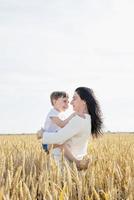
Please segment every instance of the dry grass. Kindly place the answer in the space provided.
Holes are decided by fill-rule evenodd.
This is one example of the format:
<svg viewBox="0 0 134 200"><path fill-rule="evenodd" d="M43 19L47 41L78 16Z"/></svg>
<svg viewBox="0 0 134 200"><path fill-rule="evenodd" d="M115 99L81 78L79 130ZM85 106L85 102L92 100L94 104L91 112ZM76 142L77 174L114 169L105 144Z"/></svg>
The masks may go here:
<svg viewBox="0 0 134 200"><path fill-rule="evenodd" d="M0 200L4 199L5 200L46 200L94 200L134 200L134 134L111 134L109 135L105 135L101 138L93 141L89 146L88 152L92 159L92 163L86 171L77 171L75 164L69 166L66 161L63 160L62 168L58 168L51 156L46 155L41 148L39 143L34 135L26 136L22 135L18 136L0 136L0 153L1 157L0 162Z"/></svg>

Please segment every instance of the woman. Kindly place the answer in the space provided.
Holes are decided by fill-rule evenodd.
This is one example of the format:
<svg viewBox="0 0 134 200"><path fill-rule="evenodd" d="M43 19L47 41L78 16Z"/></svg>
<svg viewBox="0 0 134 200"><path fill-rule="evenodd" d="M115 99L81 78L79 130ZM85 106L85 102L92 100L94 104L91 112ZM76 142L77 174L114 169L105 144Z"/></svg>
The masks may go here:
<svg viewBox="0 0 134 200"><path fill-rule="evenodd" d="M102 124L101 113L99 105L96 99L92 90L92 89L85 87L78 87L75 91L71 104L73 106L73 110L79 115L74 116L65 127L61 129L57 132L55 133L49 132L45 132L43 135L43 143L46 144L58 144L60 145L64 143L72 153L75 158L82 161L83 157L87 154L88 143L91 136L96 137L100 135L101 133ZM57 156L56 161L58 158Z"/></svg>

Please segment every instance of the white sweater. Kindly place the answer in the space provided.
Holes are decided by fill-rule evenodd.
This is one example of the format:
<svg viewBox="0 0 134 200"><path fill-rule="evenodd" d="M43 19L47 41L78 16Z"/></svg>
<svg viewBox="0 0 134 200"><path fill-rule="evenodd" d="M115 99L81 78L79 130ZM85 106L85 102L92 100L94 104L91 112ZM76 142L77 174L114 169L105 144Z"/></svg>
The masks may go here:
<svg viewBox="0 0 134 200"><path fill-rule="evenodd" d="M88 144L91 134L91 119L90 115L86 114L85 113L85 118L83 118L79 116L78 115L72 118L66 126L55 133L51 132L44 132L43 137L43 143L46 144L61 144L66 143L66 144L71 152L76 158L77 159L81 159L87 154L87 150Z"/></svg>

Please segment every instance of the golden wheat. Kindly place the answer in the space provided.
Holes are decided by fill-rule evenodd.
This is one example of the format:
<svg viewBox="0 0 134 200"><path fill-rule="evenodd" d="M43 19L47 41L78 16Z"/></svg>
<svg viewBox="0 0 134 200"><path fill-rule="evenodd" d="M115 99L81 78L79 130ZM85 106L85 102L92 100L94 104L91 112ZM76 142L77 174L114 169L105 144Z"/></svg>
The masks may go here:
<svg viewBox="0 0 134 200"><path fill-rule="evenodd" d="M105 134L101 137L92 141L88 148L88 154L92 161L87 170L83 171L79 171L74 163L68 163L62 154L62 162L60 167L57 165L51 155L47 155L42 149L40 144L35 135L12 135L0 136L0 153L1 157L0 162L0 200L72 200L134 200L134 134Z"/></svg>

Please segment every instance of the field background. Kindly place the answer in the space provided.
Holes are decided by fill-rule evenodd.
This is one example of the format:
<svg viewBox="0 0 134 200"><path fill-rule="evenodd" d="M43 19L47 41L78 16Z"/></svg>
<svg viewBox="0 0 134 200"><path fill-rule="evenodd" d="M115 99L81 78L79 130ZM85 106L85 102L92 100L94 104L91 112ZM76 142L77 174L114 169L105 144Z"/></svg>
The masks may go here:
<svg viewBox="0 0 134 200"><path fill-rule="evenodd" d="M99 138L94 140L89 144L88 155L92 158L92 162L87 170L83 171L78 171L75 164L68 165L63 156L61 166L58 167L51 156L44 153L41 147L41 143L37 140L35 135L1 135L0 138L0 200L37 200L35 199L46 200L85 200L134 200L134 134L131 133L117 134L108 133Z"/></svg>

